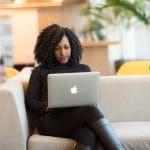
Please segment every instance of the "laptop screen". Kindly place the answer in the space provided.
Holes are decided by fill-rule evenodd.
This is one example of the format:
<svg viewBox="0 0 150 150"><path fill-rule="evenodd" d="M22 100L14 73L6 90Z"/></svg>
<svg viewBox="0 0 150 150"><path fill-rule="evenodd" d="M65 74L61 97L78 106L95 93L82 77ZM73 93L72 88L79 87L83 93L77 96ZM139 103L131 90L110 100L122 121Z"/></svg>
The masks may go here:
<svg viewBox="0 0 150 150"><path fill-rule="evenodd" d="M78 73L69 73L49 74L48 77L48 107L52 108L65 107L83 106L86 105L97 105L99 98L99 83L100 73L98 72L82 72Z"/></svg>

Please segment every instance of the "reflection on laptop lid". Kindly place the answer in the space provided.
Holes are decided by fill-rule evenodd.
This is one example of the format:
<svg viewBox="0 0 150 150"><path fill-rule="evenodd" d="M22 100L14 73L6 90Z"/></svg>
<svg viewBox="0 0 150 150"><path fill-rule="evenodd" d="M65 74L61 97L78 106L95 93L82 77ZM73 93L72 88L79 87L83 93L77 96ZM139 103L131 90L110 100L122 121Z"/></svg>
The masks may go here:
<svg viewBox="0 0 150 150"><path fill-rule="evenodd" d="M98 72L81 72L79 73L69 73L49 74L48 77L48 107L51 108L68 107L79 106L92 105L96 105L98 104L99 96L99 78L100 73Z"/></svg>

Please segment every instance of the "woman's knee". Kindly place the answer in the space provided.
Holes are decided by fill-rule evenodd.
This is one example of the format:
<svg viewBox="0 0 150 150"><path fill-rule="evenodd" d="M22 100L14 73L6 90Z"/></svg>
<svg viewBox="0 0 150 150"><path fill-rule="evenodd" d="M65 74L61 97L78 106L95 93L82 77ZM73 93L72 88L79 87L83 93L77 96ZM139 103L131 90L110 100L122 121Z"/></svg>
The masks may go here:
<svg viewBox="0 0 150 150"><path fill-rule="evenodd" d="M73 133L72 138L76 140L78 142L82 144L87 145L94 148L96 144L96 135L95 134L90 128L86 127L83 127L79 128Z"/></svg>
<svg viewBox="0 0 150 150"><path fill-rule="evenodd" d="M84 112L81 114L85 116L87 124L90 124L98 120L99 119L103 118L104 117L102 113L100 111L96 106L84 106L83 109Z"/></svg>

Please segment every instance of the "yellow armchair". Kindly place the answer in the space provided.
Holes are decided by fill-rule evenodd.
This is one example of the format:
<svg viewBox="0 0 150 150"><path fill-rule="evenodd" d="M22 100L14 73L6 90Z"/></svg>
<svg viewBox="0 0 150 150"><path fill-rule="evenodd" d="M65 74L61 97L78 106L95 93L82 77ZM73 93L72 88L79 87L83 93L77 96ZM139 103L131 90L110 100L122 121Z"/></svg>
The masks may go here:
<svg viewBox="0 0 150 150"><path fill-rule="evenodd" d="M125 63L120 67L116 73L116 75L146 75L150 74L150 61L146 61L142 60L144 61L130 61Z"/></svg>

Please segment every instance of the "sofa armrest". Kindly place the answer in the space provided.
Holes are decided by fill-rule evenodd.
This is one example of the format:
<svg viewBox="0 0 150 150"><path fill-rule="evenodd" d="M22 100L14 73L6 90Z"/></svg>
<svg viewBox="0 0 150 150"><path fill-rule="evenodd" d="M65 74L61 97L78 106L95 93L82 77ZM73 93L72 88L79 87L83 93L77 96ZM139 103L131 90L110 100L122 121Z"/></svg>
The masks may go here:
<svg viewBox="0 0 150 150"><path fill-rule="evenodd" d="M0 149L15 150L26 150L27 148L27 139L29 135L29 130L27 116L24 101L24 93L22 84L18 81L9 80L7 82L0 86L0 118L1 122L0 129L0 139L1 143L0 145Z"/></svg>

